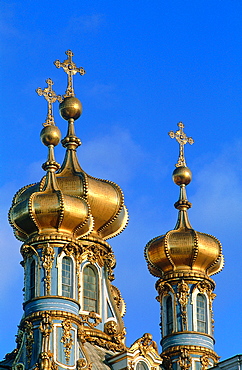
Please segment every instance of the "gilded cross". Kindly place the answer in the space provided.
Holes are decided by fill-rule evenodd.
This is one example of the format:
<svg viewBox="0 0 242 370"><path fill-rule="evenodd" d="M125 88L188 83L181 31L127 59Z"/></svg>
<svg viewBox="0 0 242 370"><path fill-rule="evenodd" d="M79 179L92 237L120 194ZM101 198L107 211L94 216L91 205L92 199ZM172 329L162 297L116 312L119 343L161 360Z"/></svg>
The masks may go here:
<svg viewBox="0 0 242 370"><path fill-rule="evenodd" d="M42 94L47 101L48 105L47 116L46 120L43 124L43 126L54 125L55 125L53 113L53 104L57 99L60 103L62 100L62 99L61 95L57 95L53 90L52 87L54 83L53 82L49 77L46 81L47 85L47 86L45 89L37 88L36 91L39 96L42 96Z"/></svg>
<svg viewBox="0 0 242 370"><path fill-rule="evenodd" d="M74 92L73 81L73 74L74 76L77 72L81 74L79 75L83 75L86 73L84 69L81 66L80 68L76 67L76 64L72 61L72 57L74 56L73 52L70 50L68 50L65 52L68 57L68 59L64 60L65 61L61 63L58 59L54 63L54 65L58 68L62 67L65 72L67 73L68 79L68 83L65 95L62 97L70 97L75 96Z"/></svg>
<svg viewBox="0 0 242 370"><path fill-rule="evenodd" d="M179 145L179 156L177 164L174 166L179 167L186 166L185 158L184 153L184 146L187 142L188 143L192 145L194 142L193 138L191 137L187 137L185 133L183 132L184 124L181 122L180 122L177 124L179 128L180 129L175 132L171 131L167 134L172 138L174 138L178 141Z"/></svg>

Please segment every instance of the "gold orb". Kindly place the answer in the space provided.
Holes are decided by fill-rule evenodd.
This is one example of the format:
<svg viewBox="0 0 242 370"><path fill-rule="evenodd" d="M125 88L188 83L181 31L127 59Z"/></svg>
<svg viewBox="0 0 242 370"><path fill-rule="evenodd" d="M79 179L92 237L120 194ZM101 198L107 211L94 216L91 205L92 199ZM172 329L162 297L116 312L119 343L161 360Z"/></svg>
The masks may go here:
<svg viewBox="0 0 242 370"><path fill-rule="evenodd" d="M191 182L192 176L192 174L189 168L184 166L180 166L182 167L177 167L173 172L172 177L175 184L180 185L184 184L187 185Z"/></svg>
<svg viewBox="0 0 242 370"><path fill-rule="evenodd" d="M44 145L48 146L50 145L57 146L60 141L61 137L61 133L58 127L57 126L49 125L43 128L40 134L41 140L42 141Z"/></svg>
<svg viewBox="0 0 242 370"><path fill-rule="evenodd" d="M82 105L80 101L77 98L73 97L67 97L60 103L59 108L59 112L63 119L67 120L71 119L71 118L75 120L79 118L82 113Z"/></svg>

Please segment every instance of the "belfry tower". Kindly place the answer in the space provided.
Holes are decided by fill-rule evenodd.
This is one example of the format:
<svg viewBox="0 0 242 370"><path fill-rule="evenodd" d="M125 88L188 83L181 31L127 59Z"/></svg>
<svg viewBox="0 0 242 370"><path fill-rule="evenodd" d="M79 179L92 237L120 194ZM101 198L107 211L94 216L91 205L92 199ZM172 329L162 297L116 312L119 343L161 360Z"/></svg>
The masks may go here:
<svg viewBox="0 0 242 370"><path fill-rule="evenodd" d="M125 312L125 304L118 288L113 285L114 276L115 258L112 249L107 240L121 233L128 223L128 216L122 191L118 185L110 181L95 178L87 174L79 164L76 151L81 142L75 133L74 123L82 114L82 106L79 100L75 97L73 83L73 74L85 74L84 68L77 68L72 59L73 53L68 49L64 63L58 60L54 63L57 68L63 68L68 77L67 89L63 96L57 94L52 90L53 82L50 78L46 80L47 85L44 89L38 88L36 92L45 98L48 106L47 117L40 135L43 143L48 149L47 161L42 166L46 173L40 181L34 184L25 186L15 194L9 214L10 223L14 230L16 238L22 242L21 251L23 258L22 265L24 269L24 311L17 335L17 348L6 356L0 364L0 369L11 370L91 370L114 369L158 370L162 361L157 351L157 347L150 334L146 333L128 349L125 344L125 330L122 318ZM65 150L65 157L61 167L55 160L54 149L60 143L61 133L55 123L53 112L53 105L56 101L60 102L59 110L61 115L68 123L67 134L61 142Z"/></svg>
<svg viewBox="0 0 242 370"><path fill-rule="evenodd" d="M193 144L193 139L186 136L183 131L184 125L179 121L177 132L170 131L169 136L177 140L179 144L179 157L173 175L173 180L180 188L179 200L175 203L175 207L178 211L178 218L175 228L165 234L152 239L145 248L145 253L150 273L159 278L156 284L158 295L157 299L161 306L161 328L162 338L161 343L163 350L161 356L163 360L163 366L167 369L183 369L204 370L216 364L219 358L214 351L213 320L212 302L215 297L214 290L215 284L210 276L221 271L223 267L222 247L218 239L210 235L194 230L189 221L187 212L191 205L186 196L186 187L191 181L192 175L190 170L186 165L184 154L184 145L188 143Z"/></svg>

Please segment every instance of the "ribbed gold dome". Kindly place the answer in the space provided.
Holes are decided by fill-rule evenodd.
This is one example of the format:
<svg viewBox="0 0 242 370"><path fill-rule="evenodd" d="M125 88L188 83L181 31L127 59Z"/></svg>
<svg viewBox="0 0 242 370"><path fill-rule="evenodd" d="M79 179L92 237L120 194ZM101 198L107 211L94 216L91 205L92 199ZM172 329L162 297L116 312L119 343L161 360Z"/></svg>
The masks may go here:
<svg viewBox="0 0 242 370"><path fill-rule="evenodd" d="M189 221L187 211L191 207L191 203L187 200L185 187L187 183L187 176L182 175L189 172L187 167L184 167L179 170L179 180L173 175L174 182L180 185L180 198L174 205L179 211L177 223L174 230L170 230L165 234L152 239L146 246L145 250L145 254L150 271L153 275L162 277L165 274L173 272L192 272L210 276L222 270L223 264L222 246L218 239L213 236L199 232L193 229ZM177 168L174 172L178 173Z"/></svg>
<svg viewBox="0 0 242 370"><path fill-rule="evenodd" d="M47 125L41 132L41 139L44 144L49 147L49 154L47 162L42 167L47 170L47 174L40 183L33 185L26 186L18 191L13 200L12 206L9 212L9 218L17 236L20 240L25 241L29 238L36 235L44 236L52 234L60 233L67 236L77 238L91 232L93 225L93 220L90 212L90 208L85 199L64 193L59 187L56 178L55 171L60 167L54 158L53 147L58 144L60 137L59 129L55 126Z"/></svg>
<svg viewBox="0 0 242 370"><path fill-rule="evenodd" d="M169 231L164 235L155 238L148 243L146 247L146 257L150 267L150 271L156 276L162 276L171 272L189 272L189 271L210 276L220 271L223 266L223 261L222 248L220 242L214 237L204 233L198 232L193 229L183 228Z"/></svg>
<svg viewBox="0 0 242 370"><path fill-rule="evenodd" d="M50 157L43 167L47 170L47 175L38 183L24 187L18 191L13 200L12 206L9 213L10 222L18 239L25 241L37 235L49 235L55 233L60 233L67 236L78 239L89 234L96 238L108 239L117 235L124 229L128 221L128 215L127 210L124 204L124 199L122 191L118 185L110 181L98 179L90 176L85 173L80 166L76 154L76 149L80 144L80 139L76 137L74 129L74 118L68 116L68 111L65 116L69 123L67 136L61 141L66 150L66 156L60 170L56 173L58 167L54 159ZM46 126L41 133L41 138L44 144L52 148L57 142L56 136L57 128Z"/></svg>
<svg viewBox="0 0 242 370"><path fill-rule="evenodd" d="M188 218L187 210L191 207L191 203L187 200L185 187L190 183L192 176L190 169L186 166L183 146L188 142L193 143L193 138L187 138L182 129L184 126L180 121L178 124L179 129L175 134L172 130L169 134L173 139L175 136L180 145L180 150L178 162L172 176L175 183L180 186L180 195L179 199L175 204L175 208L179 210L177 223L174 230L169 231L165 234L152 239L146 246L145 250L145 254L150 272L156 276L163 277L168 274L175 273L195 273L210 276L222 270L224 262L222 252L222 246L218 239L213 236L193 230Z"/></svg>

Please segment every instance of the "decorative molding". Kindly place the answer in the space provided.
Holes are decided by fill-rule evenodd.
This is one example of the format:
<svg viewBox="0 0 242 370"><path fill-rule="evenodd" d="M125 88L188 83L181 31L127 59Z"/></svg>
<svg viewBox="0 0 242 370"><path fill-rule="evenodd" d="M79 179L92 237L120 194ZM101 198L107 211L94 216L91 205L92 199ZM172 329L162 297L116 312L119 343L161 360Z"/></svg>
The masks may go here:
<svg viewBox="0 0 242 370"><path fill-rule="evenodd" d="M157 282L155 287L158 292L159 296L155 298L161 303L162 303L162 297L168 295L169 292L172 292L174 295L175 297L175 292L171 285L166 281L162 281L160 278Z"/></svg>
<svg viewBox="0 0 242 370"><path fill-rule="evenodd" d="M216 352L208 348L202 346L190 345L186 345L186 347L185 347L189 352L191 354L196 354L201 356L206 355L214 361L214 363L217 363L218 362L220 358L216 353ZM162 352L161 356L163 357L164 355L169 356L176 356L180 355L181 348L184 348L181 346L173 346Z"/></svg>
<svg viewBox="0 0 242 370"><path fill-rule="evenodd" d="M41 258L43 267L45 271L45 279L44 277L46 295L50 295L51 285L51 270L53 265L55 252L54 253L54 248L48 243L43 247L42 252L42 256Z"/></svg>
<svg viewBox="0 0 242 370"><path fill-rule="evenodd" d="M42 321L40 322L39 329L42 334L42 350L43 352L47 352L49 348L49 341L50 333L51 333L53 329L53 325L51 316L46 312L45 311L42 315Z"/></svg>
<svg viewBox="0 0 242 370"><path fill-rule="evenodd" d="M189 352L187 348L185 347L180 349L180 356L178 360L178 364L180 365L181 369L182 370L188 370L190 368L192 360L191 359L191 355L190 357Z"/></svg>
<svg viewBox="0 0 242 370"><path fill-rule="evenodd" d="M156 342L152 340L152 335L149 333L145 333L142 337L138 339L132 344L130 348L130 352L134 352L138 349L139 351L141 356L146 357L148 353L150 353L152 352L159 356L158 352L158 348Z"/></svg>
<svg viewBox="0 0 242 370"><path fill-rule="evenodd" d="M69 363L70 357L71 349L73 345L73 340L71 332L72 326L71 322L69 319L65 319L67 320L62 321L62 325L63 333L61 340L61 343L63 343L64 349L65 354L66 362Z"/></svg>
<svg viewBox="0 0 242 370"><path fill-rule="evenodd" d="M25 321L25 323L24 327L26 346L25 344L26 349L27 361L28 365L30 365L32 355L34 340L33 325L31 322L27 321Z"/></svg>
<svg viewBox="0 0 242 370"><path fill-rule="evenodd" d="M49 351L44 351L39 354L39 359L37 364L35 365L34 370L58 370L58 367L56 363L54 362L53 358L53 354Z"/></svg>
<svg viewBox="0 0 242 370"><path fill-rule="evenodd" d="M172 364L171 357L167 355L163 355L163 357L161 354L162 361L163 359L162 365L165 369L166 370L172 370Z"/></svg>
<svg viewBox="0 0 242 370"><path fill-rule="evenodd" d="M94 328L95 327L100 323L101 323L102 319L94 312L90 312L88 315L82 314L80 314L80 316L82 320L82 324L87 324L90 328Z"/></svg>
<svg viewBox="0 0 242 370"><path fill-rule="evenodd" d="M201 356L200 360L202 367L201 365L201 370L207 370L210 364L209 363L209 357L206 355L202 355L204 356Z"/></svg>
<svg viewBox="0 0 242 370"><path fill-rule="evenodd" d="M187 330L187 308L189 293L189 287L187 283L183 280L182 281L178 283L177 288L178 291L177 296L179 302L181 306L182 325L182 329L185 330Z"/></svg>

